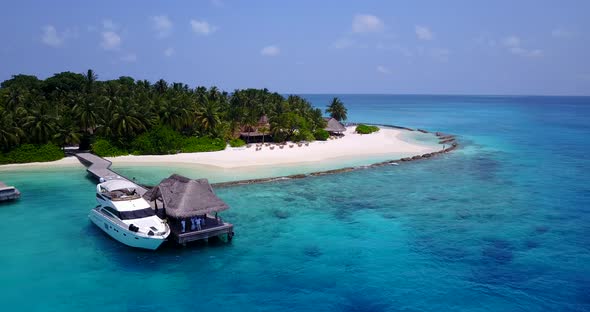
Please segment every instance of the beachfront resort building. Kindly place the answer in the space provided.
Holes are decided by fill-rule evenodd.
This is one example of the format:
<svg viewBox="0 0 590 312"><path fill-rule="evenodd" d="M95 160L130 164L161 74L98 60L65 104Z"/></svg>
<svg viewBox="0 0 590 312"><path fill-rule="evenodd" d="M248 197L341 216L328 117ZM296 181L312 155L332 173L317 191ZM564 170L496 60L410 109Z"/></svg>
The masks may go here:
<svg viewBox="0 0 590 312"><path fill-rule="evenodd" d="M256 125L247 125L242 128L240 133L240 137L247 142L261 142L265 136L269 135L270 131L270 124L267 115L262 115Z"/></svg>
<svg viewBox="0 0 590 312"><path fill-rule="evenodd" d="M336 119L332 117L324 117L325 121L326 119L327 125L324 129L331 135L341 136L346 130L346 128L341 122Z"/></svg>

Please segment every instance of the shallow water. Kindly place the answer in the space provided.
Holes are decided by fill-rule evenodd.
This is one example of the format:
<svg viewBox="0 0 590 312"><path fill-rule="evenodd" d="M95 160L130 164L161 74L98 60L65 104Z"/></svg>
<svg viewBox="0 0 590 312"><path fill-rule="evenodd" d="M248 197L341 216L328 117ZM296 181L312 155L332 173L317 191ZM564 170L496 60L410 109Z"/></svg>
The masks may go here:
<svg viewBox="0 0 590 312"><path fill-rule="evenodd" d="M0 179L19 186L24 196L16 203L0 205L0 218L5 221L0 230L2 255L0 259L1 305L6 310L94 310L173 311L183 310L256 311L586 311L590 309L590 192L588 181L590 141L590 98L504 97L459 97L343 95L351 120L403 125L460 134L462 149L430 160L321 177L219 189L217 193L233 208L222 216L236 225L236 236L231 244L222 243L176 248L169 246L155 252L132 250L108 238L86 219L89 209L94 206L93 182L78 168L0 172ZM330 96L307 96L318 107L329 101Z"/></svg>

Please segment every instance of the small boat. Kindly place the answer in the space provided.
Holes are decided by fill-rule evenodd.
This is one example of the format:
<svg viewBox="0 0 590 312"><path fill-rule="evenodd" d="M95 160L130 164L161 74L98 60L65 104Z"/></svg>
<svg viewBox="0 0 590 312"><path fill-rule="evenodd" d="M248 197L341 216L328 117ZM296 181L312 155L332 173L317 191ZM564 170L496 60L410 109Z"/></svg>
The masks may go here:
<svg viewBox="0 0 590 312"><path fill-rule="evenodd" d="M170 229L167 223L158 217L148 202L141 197L137 191L137 185L127 180L115 179L97 184L96 199L99 205L92 209L89 215L90 220L111 237L128 246L153 250L157 249L166 239L170 233Z"/></svg>
<svg viewBox="0 0 590 312"><path fill-rule="evenodd" d="M0 202L18 199L19 198L21 193L13 186L8 186L0 181Z"/></svg>

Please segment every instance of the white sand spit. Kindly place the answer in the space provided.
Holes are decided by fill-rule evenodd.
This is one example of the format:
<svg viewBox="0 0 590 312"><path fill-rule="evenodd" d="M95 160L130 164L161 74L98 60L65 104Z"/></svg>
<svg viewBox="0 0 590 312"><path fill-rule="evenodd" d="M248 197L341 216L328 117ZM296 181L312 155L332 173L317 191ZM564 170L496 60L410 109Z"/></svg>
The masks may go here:
<svg viewBox="0 0 590 312"><path fill-rule="evenodd" d="M172 155L137 156L124 156L108 158L115 164L138 164L142 163L159 164L174 163L197 164L229 168L303 163L308 162L318 162L330 159L348 157L352 158L357 157L376 156L389 154L396 155L418 155L436 151L439 147L409 143L399 138L404 130L383 128L378 132L366 135L355 134L354 127L348 127L344 137L332 140L311 142L308 146L289 143L282 149L275 145L273 150L268 146L263 146L261 150L257 150L254 144L249 148L244 147L238 148L228 148L224 151L201 153L184 153ZM290 145L294 145L291 149Z"/></svg>

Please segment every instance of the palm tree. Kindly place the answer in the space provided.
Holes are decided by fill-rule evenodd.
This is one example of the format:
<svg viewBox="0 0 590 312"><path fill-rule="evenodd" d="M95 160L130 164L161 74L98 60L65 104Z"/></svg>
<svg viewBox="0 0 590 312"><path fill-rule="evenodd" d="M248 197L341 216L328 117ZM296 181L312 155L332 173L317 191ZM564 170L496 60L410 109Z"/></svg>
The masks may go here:
<svg viewBox="0 0 590 312"><path fill-rule="evenodd" d="M51 112L51 105L46 102L39 102L30 110L28 112L28 116L23 120L25 121L23 126L34 143L44 144L48 142L55 132L55 127L56 117Z"/></svg>
<svg viewBox="0 0 590 312"><path fill-rule="evenodd" d="M329 113L332 118L334 118L339 121L345 121L347 118L347 110L344 106L344 105L340 99L336 97L335 96L326 110L326 113Z"/></svg>
<svg viewBox="0 0 590 312"><path fill-rule="evenodd" d="M88 69L88 70L85 76L86 90L87 93L91 93L93 90L95 81L96 81L98 77L94 72L92 69Z"/></svg>
<svg viewBox="0 0 590 312"><path fill-rule="evenodd" d="M258 132L262 133L262 143L264 143L265 139L266 132L267 133L268 133L270 129L265 125L263 126L262 126L258 128Z"/></svg>
<svg viewBox="0 0 590 312"><path fill-rule="evenodd" d="M138 105L129 98L122 99L116 97L113 101L113 108L111 117L109 118L110 122L110 129L121 143L128 143L132 140L134 136L138 134L142 131L146 130L148 122L144 114L141 113Z"/></svg>
<svg viewBox="0 0 590 312"><path fill-rule="evenodd" d="M24 100L26 91L24 91L18 88L9 88L8 92L5 94L5 98L6 108L11 111L15 111L17 107L21 106Z"/></svg>
<svg viewBox="0 0 590 312"><path fill-rule="evenodd" d="M155 83L154 87L159 94L161 94L165 93L168 87L168 85L166 81L162 79L160 79Z"/></svg>
<svg viewBox="0 0 590 312"><path fill-rule="evenodd" d="M8 112L5 112L0 106L0 142L1 150L7 151L11 147L16 145L20 142L22 137L24 136L24 132L16 124L12 114Z"/></svg>
<svg viewBox="0 0 590 312"><path fill-rule="evenodd" d="M98 109L96 103L94 102L95 98L90 96L85 98L81 99L73 106L72 111L77 122L79 126L79 129L85 132L93 133L97 126L99 119L98 113Z"/></svg>
<svg viewBox="0 0 590 312"><path fill-rule="evenodd" d="M66 145L80 143L81 136L77 127L73 124L71 119L63 119L61 123L58 127L57 133L52 137L60 143L64 150Z"/></svg>
<svg viewBox="0 0 590 312"><path fill-rule="evenodd" d="M209 99L209 98L205 96L204 101L201 106L197 109L196 114L196 120L200 125L203 130L211 135L212 132L221 121L219 115L219 110L218 103Z"/></svg>
<svg viewBox="0 0 590 312"><path fill-rule="evenodd" d="M189 96L185 95L176 95L172 100L168 100L161 98L157 98L155 101L155 108L162 124L170 127L175 130L179 131L180 130L189 124L190 116L190 105L191 105Z"/></svg>

